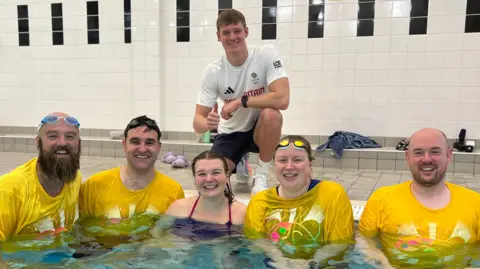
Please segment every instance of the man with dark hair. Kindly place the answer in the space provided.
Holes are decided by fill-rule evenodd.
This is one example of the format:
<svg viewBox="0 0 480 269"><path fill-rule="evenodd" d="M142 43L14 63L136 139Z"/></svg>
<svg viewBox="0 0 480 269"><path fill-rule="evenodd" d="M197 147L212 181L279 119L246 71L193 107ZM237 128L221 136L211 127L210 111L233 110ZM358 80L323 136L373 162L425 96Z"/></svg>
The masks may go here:
<svg viewBox="0 0 480 269"><path fill-rule="evenodd" d="M289 81L278 51L273 45L261 45L253 47L247 47L246 40L249 31L243 14L236 10L232 9L222 11L217 20L217 38L222 44L226 54L207 66L204 72L193 123L194 130L198 133L203 133L209 130L218 129L218 134L215 138L212 150L224 156L227 160L230 172L234 172L236 167L243 157L249 152L259 153L259 165L256 170L253 179L252 195L268 188L267 181L268 169L273 157L274 150L280 138L283 120L280 110L288 109L290 94ZM219 98L224 104L220 113L214 108ZM245 178L237 175L237 179Z"/></svg>
<svg viewBox="0 0 480 269"><path fill-rule="evenodd" d="M81 145L79 130L80 123L75 118L60 112L55 112L44 117L39 126L36 140L38 152L38 157L31 160L0 177L0 242L17 235L56 235L62 231L70 229L75 220L78 197L81 183L80 163Z"/></svg>
<svg viewBox="0 0 480 269"><path fill-rule="evenodd" d="M123 166L100 172L89 178L81 187L79 203L80 217L87 233L92 232L98 228L89 229L89 220L101 219L105 220L109 229L113 229L117 235L128 235L149 231L144 229L138 230L139 226L152 226L160 213L164 213L173 202L180 198L184 198L184 192L180 184L169 177L155 170L154 166L161 148L161 132L156 121L145 116L140 116L131 120L125 129L122 143L127 163ZM119 223L123 225L113 225Z"/></svg>

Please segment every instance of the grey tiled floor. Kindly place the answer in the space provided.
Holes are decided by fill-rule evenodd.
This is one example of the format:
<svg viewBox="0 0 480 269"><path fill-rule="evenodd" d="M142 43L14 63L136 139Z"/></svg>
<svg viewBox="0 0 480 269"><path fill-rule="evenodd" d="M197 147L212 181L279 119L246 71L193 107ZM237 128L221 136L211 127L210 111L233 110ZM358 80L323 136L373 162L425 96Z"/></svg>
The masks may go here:
<svg viewBox="0 0 480 269"><path fill-rule="evenodd" d="M314 176L319 179L332 180L336 181L344 187L349 197L353 200L366 201L374 190L380 187L399 183L411 179L410 172L378 171L354 170L343 170L333 169L313 168ZM125 163L125 159L118 159L102 157L93 157L90 156L81 158L81 168L84 176L84 180L93 174L102 170L109 169ZM183 185L184 189L189 190L194 190L193 177L190 168L180 169L172 169L170 165L157 161L156 165L156 169L168 175ZM0 152L0 174L6 173L17 166L36 156L36 154L26 153L20 153ZM475 190L480 192L480 176L462 175L454 175L448 174L447 180L453 183L461 185ZM250 190L249 185L241 184L237 184L232 176L232 183L234 192L240 196L249 194ZM269 181L269 186L275 185L274 174L270 170Z"/></svg>

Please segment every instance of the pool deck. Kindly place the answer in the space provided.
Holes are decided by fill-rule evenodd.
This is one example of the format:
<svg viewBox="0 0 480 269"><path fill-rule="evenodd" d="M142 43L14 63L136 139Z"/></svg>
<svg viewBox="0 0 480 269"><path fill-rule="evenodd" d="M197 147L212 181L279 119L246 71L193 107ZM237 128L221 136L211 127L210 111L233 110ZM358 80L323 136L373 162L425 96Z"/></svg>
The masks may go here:
<svg viewBox="0 0 480 269"><path fill-rule="evenodd" d="M395 184L406 181L411 179L410 172L382 171L329 169L319 168L313 168L313 174L315 178L336 181L344 187L355 208L363 209L363 205L372 193L375 190L382 186L386 186ZM125 163L125 159L117 158L85 156L81 158L81 169L85 180L93 174L97 172L115 167ZM179 182L184 187L186 195L191 195L195 194L195 190L192 174L189 167L181 169L174 169L169 165L157 160L156 167L157 170L166 174ZM31 153L22 153L0 152L0 174L6 173L17 166L38 155ZM480 175L456 174L447 174L447 180L453 183L472 189L476 191L480 191ZM232 176L232 184L234 192L238 199L245 202L248 202L250 191L250 185L236 183L235 176ZM269 186L273 186L276 183L272 169L270 169L269 180ZM357 212L356 218L362 212Z"/></svg>

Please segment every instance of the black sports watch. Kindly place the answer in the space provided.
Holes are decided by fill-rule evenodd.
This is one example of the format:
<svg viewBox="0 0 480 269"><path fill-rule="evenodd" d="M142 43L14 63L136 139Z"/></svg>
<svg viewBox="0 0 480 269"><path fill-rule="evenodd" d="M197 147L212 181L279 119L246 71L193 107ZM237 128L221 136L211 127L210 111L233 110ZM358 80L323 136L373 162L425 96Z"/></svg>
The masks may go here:
<svg viewBox="0 0 480 269"><path fill-rule="evenodd" d="M243 95L245 96L242 96L241 101L244 108L248 108L247 107L248 96L247 95Z"/></svg>

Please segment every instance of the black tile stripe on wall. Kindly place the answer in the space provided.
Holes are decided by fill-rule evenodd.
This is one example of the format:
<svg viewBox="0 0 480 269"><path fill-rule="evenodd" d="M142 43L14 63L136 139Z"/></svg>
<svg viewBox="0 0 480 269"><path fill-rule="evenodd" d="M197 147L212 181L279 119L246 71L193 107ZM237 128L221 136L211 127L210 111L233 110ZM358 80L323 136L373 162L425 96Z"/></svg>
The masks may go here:
<svg viewBox="0 0 480 269"><path fill-rule="evenodd" d="M375 0L358 0L357 31L357 36L374 36L374 29L375 7Z"/></svg>
<svg viewBox="0 0 480 269"><path fill-rule="evenodd" d="M422 35L427 34L428 16L429 0L411 0L410 24L409 29L409 35Z"/></svg>
<svg viewBox="0 0 480 269"><path fill-rule="evenodd" d="M85 4L87 4L87 32L88 44L99 44L100 42L99 31L99 12L98 1L89 1Z"/></svg>
<svg viewBox="0 0 480 269"><path fill-rule="evenodd" d="M124 0L124 43L131 43L131 0Z"/></svg>
<svg viewBox="0 0 480 269"><path fill-rule="evenodd" d="M52 28L52 45L64 45L63 16L63 7L62 3L52 3L51 6Z"/></svg>
<svg viewBox="0 0 480 269"><path fill-rule="evenodd" d="M177 38L177 42L189 42L190 40L190 1L188 0L177 0L176 3L177 8L176 17L176 26Z"/></svg>
<svg viewBox="0 0 480 269"><path fill-rule="evenodd" d="M309 2L308 17L308 38L323 38L324 34L324 27L325 7L325 1L323 0L320 1L316 0L310 0Z"/></svg>
<svg viewBox="0 0 480 269"><path fill-rule="evenodd" d="M29 25L28 6L26 5L18 5L17 8L18 32L19 30L19 46L29 46L30 44Z"/></svg>
<svg viewBox="0 0 480 269"><path fill-rule="evenodd" d="M232 0L218 0L218 14L219 16L222 12L223 11L227 9L232 9Z"/></svg>
<svg viewBox="0 0 480 269"><path fill-rule="evenodd" d="M480 0L467 0L466 16L465 27L465 33L475 33L480 32Z"/></svg>
<svg viewBox="0 0 480 269"><path fill-rule="evenodd" d="M262 0L262 40L267 40L276 39L277 33L277 25L276 21L277 15L277 0Z"/></svg>

